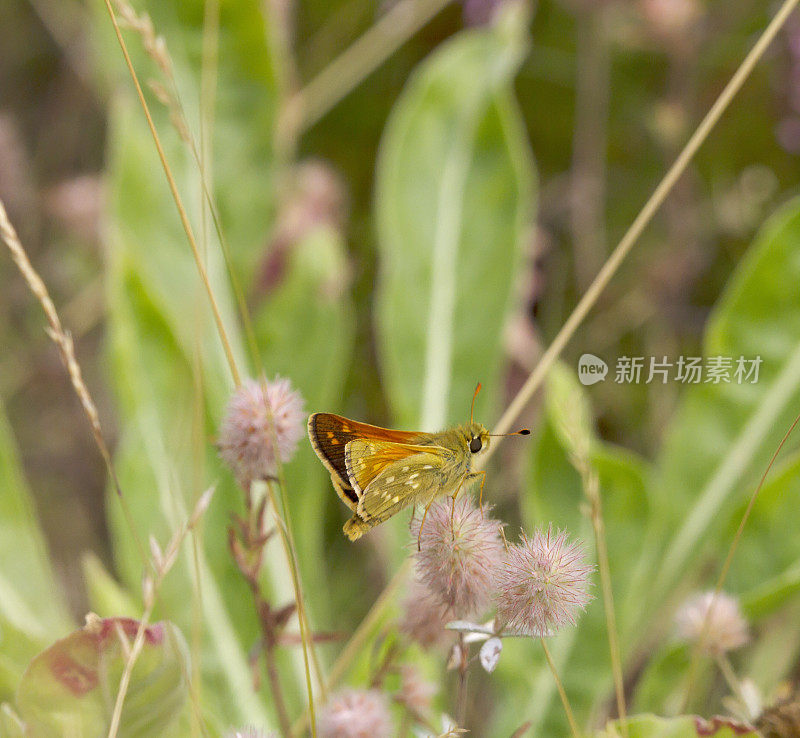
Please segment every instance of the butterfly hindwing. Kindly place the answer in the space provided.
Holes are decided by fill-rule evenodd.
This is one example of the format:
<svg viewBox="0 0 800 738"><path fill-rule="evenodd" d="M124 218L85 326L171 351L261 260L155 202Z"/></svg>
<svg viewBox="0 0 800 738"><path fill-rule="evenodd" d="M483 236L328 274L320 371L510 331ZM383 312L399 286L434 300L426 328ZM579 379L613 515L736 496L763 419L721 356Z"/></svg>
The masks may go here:
<svg viewBox="0 0 800 738"><path fill-rule="evenodd" d="M356 440L350 443L347 450L347 465L353 487L359 490L359 501L356 512L365 523L373 525L386 519L407 505L440 492L445 467L454 460L453 452L439 446L420 446Z"/></svg>

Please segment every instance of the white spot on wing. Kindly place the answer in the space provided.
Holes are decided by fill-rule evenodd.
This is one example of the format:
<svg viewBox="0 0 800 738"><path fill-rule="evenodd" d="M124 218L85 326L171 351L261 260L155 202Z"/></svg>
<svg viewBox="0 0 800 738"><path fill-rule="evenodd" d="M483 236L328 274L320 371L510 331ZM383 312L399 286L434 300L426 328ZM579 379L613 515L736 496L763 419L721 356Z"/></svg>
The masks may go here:
<svg viewBox="0 0 800 738"><path fill-rule="evenodd" d="M390 483L394 482L395 478L395 476L394 476L387 477L386 482L386 483Z"/></svg>
<svg viewBox="0 0 800 738"><path fill-rule="evenodd" d="M410 467L406 465L402 468L402 472L406 472L408 471Z"/></svg>

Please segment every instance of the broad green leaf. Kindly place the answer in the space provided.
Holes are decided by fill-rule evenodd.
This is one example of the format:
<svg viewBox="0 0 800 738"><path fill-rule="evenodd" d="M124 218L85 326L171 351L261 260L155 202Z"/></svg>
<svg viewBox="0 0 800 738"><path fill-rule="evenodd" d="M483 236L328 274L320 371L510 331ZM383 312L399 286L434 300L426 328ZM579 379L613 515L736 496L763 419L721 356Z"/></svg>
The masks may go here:
<svg viewBox="0 0 800 738"><path fill-rule="evenodd" d="M476 381L483 381L489 401L498 391L503 329L514 292L514 279L520 260L522 242L533 215L533 163L510 84L525 52L525 24L521 15L491 29L464 31L433 52L413 74L392 112L382 139L376 187L376 208L380 253L377 316L381 365L391 405L400 424L431 430L455 421L464 422Z"/></svg>
<svg viewBox="0 0 800 738"><path fill-rule="evenodd" d="M96 620L58 641L34 659L25 672L16 697L18 713L30 734L39 738L59 738L66 736L91 738L108 733L121 678L126 664L126 654L133 644L140 624L136 620L118 618ZM163 735L180 713L187 691L185 675L189 673L185 643L179 630L169 622L160 622L145 628L142 649L133 667L120 718L118 736L126 738Z"/></svg>
<svg viewBox="0 0 800 738"><path fill-rule="evenodd" d="M728 540L728 530L717 523L751 492L760 474L800 406L800 261L800 201L794 200L783 207L769 220L739 266L714 311L706 332L704 355L711 356L762 358L757 382L690 385L668 431L658 465L654 493L661 512L653 519L662 536L669 529L669 544L657 563L657 596L650 601L654 606L680 577L685 578L692 565L702 564L697 555L713 544Z"/></svg>
<svg viewBox="0 0 800 738"><path fill-rule="evenodd" d="M721 718L716 718L708 721L692 716L683 716L672 718L663 718L652 715L637 715L627 719L625 724L626 732L618 720L607 725L605 729L594 733L594 738L622 738L626 735L630 738L697 738L701 736L709 736L713 738L757 738L758 734L752 731L748 732L737 725L728 722Z"/></svg>
<svg viewBox="0 0 800 738"><path fill-rule="evenodd" d="M14 679L18 678L28 661L51 640L69 629L70 623L59 587L54 576L43 536L37 521L31 496L24 477L11 431L4 413L0 406L0 559L3 563L0 575L0 701L10 698L16 686Z"/></svg>

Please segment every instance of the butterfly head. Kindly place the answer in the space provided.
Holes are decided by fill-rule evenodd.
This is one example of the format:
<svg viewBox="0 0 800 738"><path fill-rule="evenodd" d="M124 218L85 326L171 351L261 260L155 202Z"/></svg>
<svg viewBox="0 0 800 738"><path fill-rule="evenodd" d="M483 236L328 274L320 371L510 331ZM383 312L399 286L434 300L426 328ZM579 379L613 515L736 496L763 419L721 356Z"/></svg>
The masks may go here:
<svg viewBox="0 0 800 738"><path fill-rule="evenodd" d="M487 429L480 423L472 422L468 425L463 427L463 431L462 435L471 455L474 456L486 450L489 446L490 440L490 436Z"/></svg>

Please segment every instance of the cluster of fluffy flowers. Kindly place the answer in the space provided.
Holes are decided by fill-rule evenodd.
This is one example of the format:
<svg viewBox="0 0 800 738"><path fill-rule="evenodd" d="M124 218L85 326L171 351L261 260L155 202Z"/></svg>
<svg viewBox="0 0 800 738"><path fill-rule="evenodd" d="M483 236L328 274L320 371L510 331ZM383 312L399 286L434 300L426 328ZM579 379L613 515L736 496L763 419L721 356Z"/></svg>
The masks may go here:
<svg viewBox="0 0 800 738"><path fill-rule="evenodd" d="M419 550L416 554L416 582L407 602L405 618L401 625L408 634L425 646L431 645L442 636L444 624L449 620L481 616L493 602L498 613L495 631L518 635L545 636L552 634L562 627L575 624L578 612L584 608L592 597L587 593L594 566L588 563L582 543L569 541L565 532L550 528L522 537L520 543L506 547L502 537L502 523L491 517L487 506L482 512L470 495L461 495L453 506L449 499L438 500L431 505L420 534L421 521L413 520L411 529L415 544L419 537Z"/></svg>

